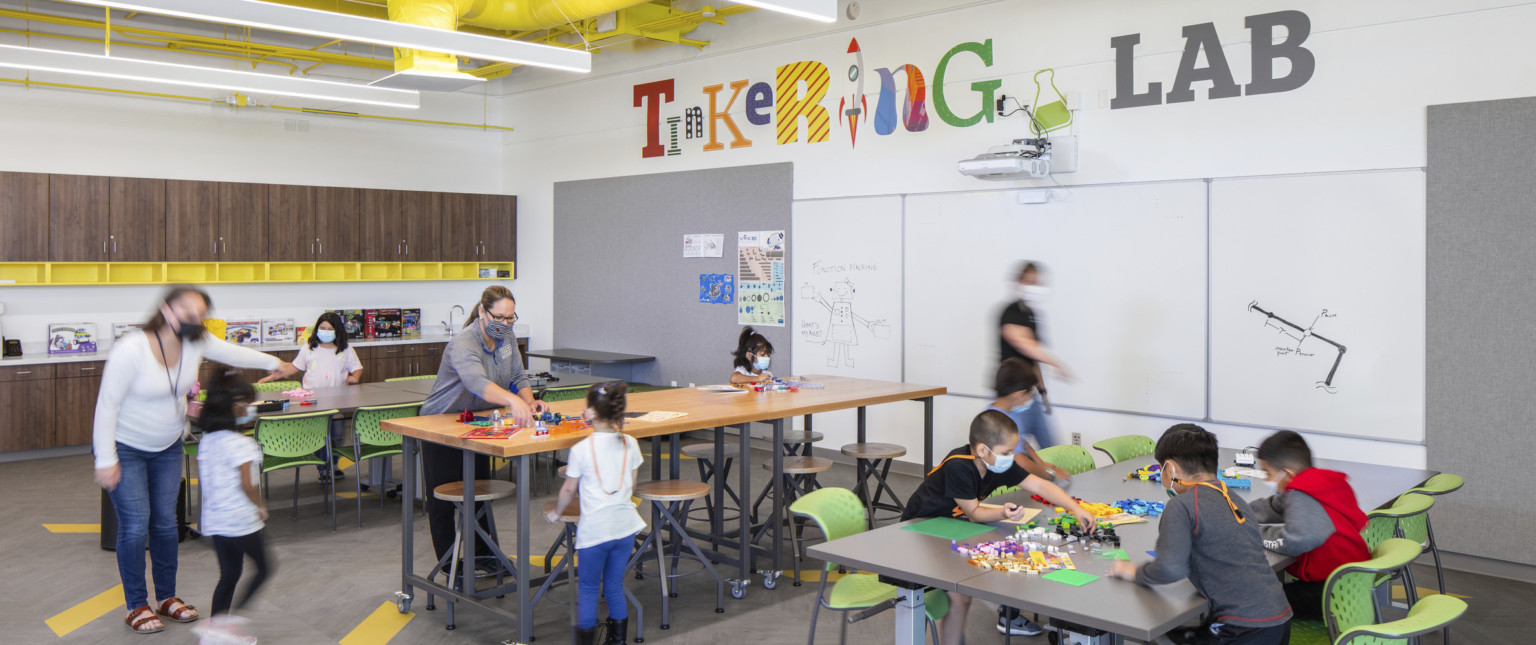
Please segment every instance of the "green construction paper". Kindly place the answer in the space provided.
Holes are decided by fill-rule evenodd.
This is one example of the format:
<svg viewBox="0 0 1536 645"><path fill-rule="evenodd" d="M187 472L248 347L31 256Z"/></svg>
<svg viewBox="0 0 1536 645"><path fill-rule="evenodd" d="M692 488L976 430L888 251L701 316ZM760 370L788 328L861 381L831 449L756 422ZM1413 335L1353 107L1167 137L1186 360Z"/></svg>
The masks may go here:
<svg viewBox="0 0 1536 645"><path fill-rule="evenodd" d="M1100 578L1094 575L1075 570L1067 569L1058 569L1042 575L1041 578L1073 586L1080 587L1095 581Z"/></svg>
<svg viewBox="0 0 1536 645"><path fill-rule="evenodd" d="M1098 554L1100 558L1108 560L1129 560L1127 552L1123 549L1105 549Z"/></svg>
<svg viewBox="0 0 1536 645"><path fill-rule="evenodd" d="M986 533L994 531L994 527L984 524L978 524L967 521L949 518L936 518L903 527L903 529L949 540L965 540Z"/></svg>

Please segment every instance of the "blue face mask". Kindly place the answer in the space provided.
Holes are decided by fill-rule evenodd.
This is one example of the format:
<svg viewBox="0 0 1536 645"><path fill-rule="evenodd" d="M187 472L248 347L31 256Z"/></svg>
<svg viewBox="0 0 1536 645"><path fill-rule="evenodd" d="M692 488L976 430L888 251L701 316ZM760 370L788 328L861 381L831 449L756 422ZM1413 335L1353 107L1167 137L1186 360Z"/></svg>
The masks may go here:
<svg viewBox="0 0 1536 645"><path fill-rule="evenodd" d="M253 413L249 413L244 415L243 415L236 418L236 426L244 426L255 422L257 415Z"/></svg>
<svg viewBox="0 0 1536 645"><path fill-rule="evenodd" d="M766 356L761 356L756 358L754 364L754 368L759 371L765 371L769 368L770 362L770 357Z"/></svg>
<svg viewBox="0 0 1536 645"><path fill-rule="evenodd" d="M997 474L1001 474L1008 471L1013 466L1013 461L1009 455L995 455L997 458L995 462L986 464L986 468L991 472ZM991 450L989 445L989 452Z"/></svg>
<svg viewBox="0 0 1536 645"><path fill-rule="evenodd" d="M1031 408L1034 403L1034 399L1032 397L1023 404L1012 408L1009 411L1013 414L1019 414Z"/></svg>
<svg viewBox="0 0 1536 645"><path fill-rule="evenodd" d="M316 336L321 343L331 343L335 341L336 337L336 332L333 330L317 330Z"/></svg>

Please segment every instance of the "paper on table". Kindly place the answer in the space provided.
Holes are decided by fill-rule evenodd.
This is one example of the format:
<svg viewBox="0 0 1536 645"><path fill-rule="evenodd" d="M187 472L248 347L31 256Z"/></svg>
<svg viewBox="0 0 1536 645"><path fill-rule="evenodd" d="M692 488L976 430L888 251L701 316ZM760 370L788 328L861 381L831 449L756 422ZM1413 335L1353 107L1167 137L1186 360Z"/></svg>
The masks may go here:
<svg viewBox="0 0 1536 645"><path fill-rule="evenodd" d="M1041 513L1043 509L1033 508L1026 508L1023 516L1018 520L1001 520L1005 523L1022 525L1028 523ZM988 508L1003 509L1004 505L987 503L979 503L978 508Z"/></svg>
<svg viewBox="0 0 1536 645"><path fill-rule="evenodd" d="M1080 587L1095 581L1099 579L1099 576L1071 569L1060 569L1040 576L1041 578L1073 586Z"/></svg>
<svg viewBox="0 0 1536 645"><path fill-rule="evenodd" d="M651 422L662 422L682 417L687 415L687 413L659 411L649 411L642 415L634 418L633 420Z"/></svg>
<svg viewBox="0 0 1536 645"><path fill-rule="evenodd" d="M979 524L951 518L934 518L921 522L903 527L903 529L949 540L965 540L986 533L994 531L994 527L984 524Z"/></svg>
<svg viewBox="0 0 1536 645"><path fill-rule="evenodd" d="M727 393L745 393L747 390L726 384L720 384L718 385L709 385L696 387L698 390L710 392Z"/></svg>

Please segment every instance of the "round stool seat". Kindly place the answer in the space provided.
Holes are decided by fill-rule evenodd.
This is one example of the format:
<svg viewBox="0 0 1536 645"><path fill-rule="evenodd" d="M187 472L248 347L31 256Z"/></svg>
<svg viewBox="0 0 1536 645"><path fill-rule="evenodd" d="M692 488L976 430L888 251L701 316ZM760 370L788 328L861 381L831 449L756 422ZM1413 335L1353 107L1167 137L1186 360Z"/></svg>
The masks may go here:
<svg viewBox="0 0 1536 645"><path fill-rule="evenodd" d="M783 473L789 475L799 475L820 473L830 470L835 463L826 458L801 456L799 457L787 457L783 459ZM772 471L773 467L772 462L763 463L763 469Z"/></svg>
<svg viewBox="0 0 1536 645"><path fill-rule="evenodd" d="M823 440L823 436L820 432L791 431L783 433L783 443L788 444L803 444L819 442Z"/></svg>
<svg viewBox="0 0 1536 645"><path fill-rule="evenodd" d="M715 453L715 444L711 443L699 443L682 447L681 454L698 459L713 460ZM733 443L726 443L723 449L726 460L731 458L739 453L739 444Z"/></svg>
<svg viewBox="0 0 1536 645"><path fill-rule="evenodd" d="M573 496L570 503L559 517L559 521L563 523L577 523L580 518L580 502L579 497ZM554 510L558 502L558 498L545 503L542 508L543 513L546 515Z"/></svg>
<svg viewBox="0 0 1536 645"><path fill-rule="evenodd" d="M509 482L497 480L476 480L474 491L476 501L490 501L511 496L515 493L515 485ZM452 502L464 502L464 487L463 482L449 482L436 487L433 492L434 497L441 500Z"/></svg>
<svg viewBox="0 0 1536 645"><path fill-rule="evenodd" d="M642 500L664 502L683 501L707 497L712 490L708 484L696 481L680 480L661 480L642 482L634 486L634 496Z"/></svg>
<svg viewBox="0 0 1536 645"><path fill-rule="evenodd" d="M903 456L908 452L904 446L886 443L853 443L842 446L841 451L843 455L859 459L889 459Z"/></svg>

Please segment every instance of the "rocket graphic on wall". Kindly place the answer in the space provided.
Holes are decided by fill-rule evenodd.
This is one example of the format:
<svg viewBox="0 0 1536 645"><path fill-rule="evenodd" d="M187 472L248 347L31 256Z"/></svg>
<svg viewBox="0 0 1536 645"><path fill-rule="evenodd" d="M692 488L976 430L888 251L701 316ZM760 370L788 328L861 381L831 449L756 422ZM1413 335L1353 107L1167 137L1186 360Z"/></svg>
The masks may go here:
<svg viewBox="0 0 1536 645"><path fill-rule="evenodd" d="M867 119L867 103L863 90L863 69L862 52L856 38L851 40L847 53L855 55L854 63L848 69L848 80L854 84L854 91L852 95L841 98L839 102L839 121L845 121L850 134L851 145L856 145L856 139L859 122Z"/></svg>

